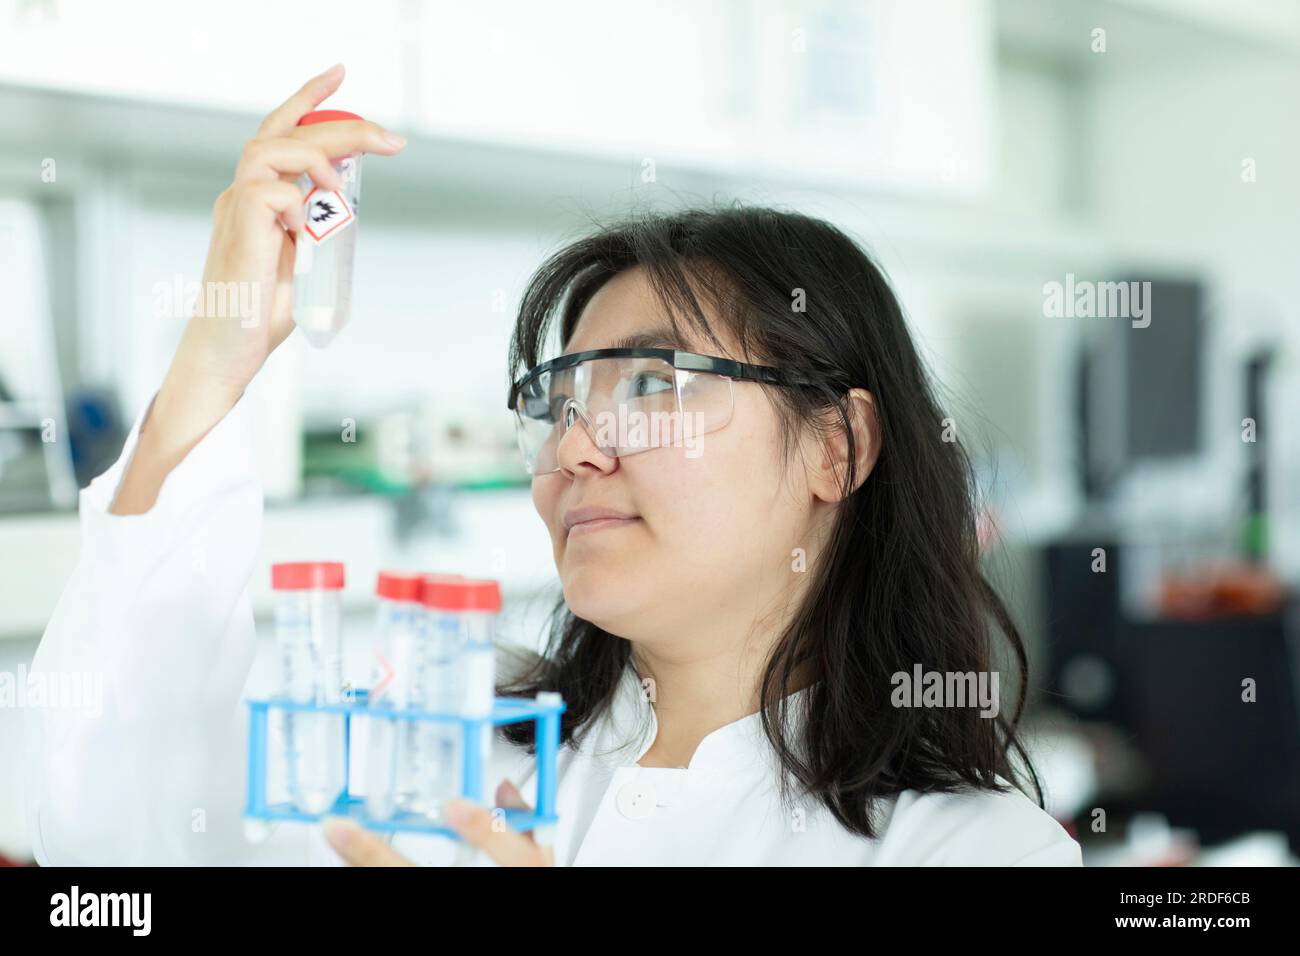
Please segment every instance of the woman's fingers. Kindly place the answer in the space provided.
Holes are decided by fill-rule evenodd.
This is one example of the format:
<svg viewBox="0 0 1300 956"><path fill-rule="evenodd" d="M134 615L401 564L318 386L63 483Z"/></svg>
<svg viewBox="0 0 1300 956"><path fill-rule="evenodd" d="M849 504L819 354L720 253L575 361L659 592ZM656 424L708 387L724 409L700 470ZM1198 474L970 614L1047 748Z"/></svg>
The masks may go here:
<svg viewBox="0 0 1300 956"><path fill-rule="evenodd" d="M327 154L319 147L293 136L267 139L253 139L246 144L236 171L235 182L275 180L287 176L295 178L306 172L319 187L328 190L340 189L343 184L341 175L334 169Z"/></svg>
<svg viewBox="0 0 1300 956"><path fill-rule="evenodd" d="M530 834L521 833L507 826L491 810L465 800L457 799L447 802L447 820L466 842L480 849L501 866L553 866L553 852L551 848L538 846ZM505 781L497 790L497 806L521 809L529 808L518 791L509 781Z"/></svg>
<svg viewBox="0 0 1300 956"><path fill-rule="evenodd" d="M496 806L503 808L513 808L527 810L532 810L516 786L508 779L503 779L496 792ZM553 824L540 824L525 833L526 837L535 844L548 850L551 848L554 828Z"/></svg>
<svg viewBox="0 0 1300 956"><path fill-rule="evenodd" d="M337 189L342 187L342 177L331 163L331 157L339 157L365 152L391 155L400 151L405 143L404 138L368 121L344 120L310 125L295 129L291 136L254 138L246 144L236 171L235 182L245 182L298 176L306 172L322 188Z"/></svg>
<svg viewBox="0 0 1300 956"><path fill-rule="evenodd" d="M336 158L358 153L375 153L392 156L404 147L406 140L399 134L388 131L376 123L366 120L334 120L295 128L292 132L293 137L307 142L321 150L329 157Z"/></svg>
<svg viewBox="0 0 1300 956"><path fill-rule="evenodd" d="M310 80L264 120L256 136L245 147L235 177L236 183L276 178L293 178L306 173L323 189L338 189L342 186L341 178L332 165L331 159L360 153L395 154L405 146L405 139L398 134L387 131L377 124L363 120L339 120L299 127L299 120L337 90L343 79L343 64L338 64Z"/></svg>
<svg viewBox="0 0 1300 956"><path fill-rule="evenodd" d="M232 185L218 200L218 204L232 204L240 216L251 216L259 218L268 210L283 220L286 226L295 230L303 226L303 195L300 189L292 183L275 180Z"/></svg>
<svg viewBox="0 0 1300 956"><path fill-rule="evenodd" d="M258 137L285 135L295 128L301 117L312 111L325 99L337 90L344 76L344 65L339 63L309 80L297 91L265 118L258 130Z"/></svg>
<svg viewBox="0 0 1300 956"><path fill-rule="evenodd" d="M531 809L518 789L509 779L503 779L496 791L495 798L496 806L503 808L520 809Z"/></svg>
<svg viewBox="0 0 1300 956"><path fill-rule="evenodd" d="M382 838L364 829L354 821L343 817L327 817L322 824L327 840L344 861L353 866L414 866L414 863L391 848Z"/></svg>
<svg viewBox="0 0 1300 956"><path fill-rule="evenodd" d="M553 866L553 852L550 846L539 846L529 834L520 833L507 826L489 809L462 799L452 799L446 804L447 821L467 843L481 850L501 866ZM326 838L343 860L354 866L413 866L412 862L392 849L383 839L359 826L355 821L342 817L328 817L322 822ZM497 789L497 805L504 808L528 809L528 805L513 784L506 780Z"/></svg>

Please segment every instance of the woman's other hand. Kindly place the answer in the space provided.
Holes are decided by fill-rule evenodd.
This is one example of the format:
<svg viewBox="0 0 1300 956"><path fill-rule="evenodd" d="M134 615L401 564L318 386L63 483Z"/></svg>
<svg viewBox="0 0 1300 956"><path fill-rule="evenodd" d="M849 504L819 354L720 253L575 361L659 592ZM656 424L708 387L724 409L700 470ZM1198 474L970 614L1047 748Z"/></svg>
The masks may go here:
<svg viewBox="0 0 1300 956"><path fill-rule="evenodd" d="M492 810L457 798L447 803L448 823L458 832L465 843L482 851L500 866L554 866L553 848L539 844L533 832L523 833L513 830ZM356 866L414 866L410 860L394 850L379 836L344 818L331 818L324 823L325 834L331 845L346 863ZM496 794L496 807L528 810L528 806L515 786L508 779L499 785Z"/></svg>

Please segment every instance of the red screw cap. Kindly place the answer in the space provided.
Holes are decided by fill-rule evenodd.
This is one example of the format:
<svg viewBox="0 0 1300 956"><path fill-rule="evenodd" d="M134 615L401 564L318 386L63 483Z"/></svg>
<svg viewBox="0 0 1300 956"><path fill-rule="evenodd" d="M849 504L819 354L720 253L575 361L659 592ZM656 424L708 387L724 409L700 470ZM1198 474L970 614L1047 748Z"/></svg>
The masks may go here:
<svg viewBox="0 0 1300 956"><path fill-rule="evenodd" d="M272 586L274 590L341 590L344 586L344 564L340 562L289 562L272 565Z"/></svg>
<svg viewBox="0 0 1300 956"><path fill-rule="evenodd" d="M422 602L426 607L440 610L459 611L500 611L502 604L498 581L483 579L463 579L427 579Z"/></svg>

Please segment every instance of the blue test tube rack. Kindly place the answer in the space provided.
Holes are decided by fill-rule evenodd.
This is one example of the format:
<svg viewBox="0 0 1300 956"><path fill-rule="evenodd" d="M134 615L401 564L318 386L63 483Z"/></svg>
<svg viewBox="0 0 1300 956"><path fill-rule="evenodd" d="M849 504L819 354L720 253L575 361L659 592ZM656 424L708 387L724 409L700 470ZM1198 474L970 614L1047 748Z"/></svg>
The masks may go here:
<svg viewBox="0 0 1300 956"><path fill-rule="evenodd" d="M421 815L399 812L387 820L374 820L365 811L364 798L349 793L352 717L452 723L461 724L464 760L461 796L482 805L483 766L480 743L486 725L495 726L532 720L536 724L537 800L534 810L501 808L506 823L517 831L527 831L559 820L555 810L560 718L566 707L558 693L540 693L535 699L496 696L490 717L471 718L452 713L368 706L368 690L346 690L343 702L336 704L303 703L282 697L249 700L247 800L243 817L268 821L313 822L330 815L349 817L372 831L436 834L459 840L455 830L434 824ZM322 814L305 813L291 802L267 803L268 715L271 710L343 714L344 785L333 806Z"/></svg>

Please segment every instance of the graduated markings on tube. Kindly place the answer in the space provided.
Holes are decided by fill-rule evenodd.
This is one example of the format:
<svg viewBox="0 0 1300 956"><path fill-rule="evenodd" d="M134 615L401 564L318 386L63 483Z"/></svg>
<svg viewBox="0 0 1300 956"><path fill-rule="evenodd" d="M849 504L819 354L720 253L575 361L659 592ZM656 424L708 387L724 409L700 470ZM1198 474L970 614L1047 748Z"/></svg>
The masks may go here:
<svg viewBox="0 0 1300 956"><path fill-rule="evenodd" d="M324 190L314 186L305 198L305 221L304 230L317 246L344 229L355 220L355 214L341 192Z"/></svg>

